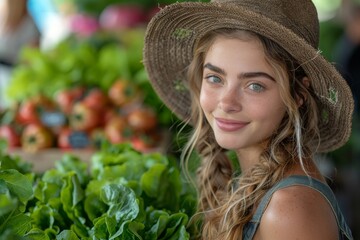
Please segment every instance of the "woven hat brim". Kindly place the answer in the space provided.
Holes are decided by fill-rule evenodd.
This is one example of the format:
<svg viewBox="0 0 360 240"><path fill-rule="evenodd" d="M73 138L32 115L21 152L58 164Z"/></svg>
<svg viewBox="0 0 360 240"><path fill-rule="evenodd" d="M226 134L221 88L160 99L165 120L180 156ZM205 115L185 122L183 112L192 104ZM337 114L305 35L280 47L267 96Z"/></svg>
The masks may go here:
<svg viewBox="0 0 360 240"><path fill-rule="evenodd" d="M187 81L187 69L192 59L194 47L197 40L210 31L221 28L232 28L252 31L264 36L276 42L292 55L302 66L311 81L312 86L319 99L320 119L320 134L321 142L316 151L321 152L326 152L334 150L345 144L351 134L352 115L354 107L353 97L349 86L333 65L326 60L321 54L303 39L290 30L268 18L240 6L232 5L223 5L219 9L219 3L186 2L188 3L178 3L170 5L161 10L149 23L145 37L143 61L154 89L166 105L181 119L189 118L191 101L189 93L186 87Z"/></svg>

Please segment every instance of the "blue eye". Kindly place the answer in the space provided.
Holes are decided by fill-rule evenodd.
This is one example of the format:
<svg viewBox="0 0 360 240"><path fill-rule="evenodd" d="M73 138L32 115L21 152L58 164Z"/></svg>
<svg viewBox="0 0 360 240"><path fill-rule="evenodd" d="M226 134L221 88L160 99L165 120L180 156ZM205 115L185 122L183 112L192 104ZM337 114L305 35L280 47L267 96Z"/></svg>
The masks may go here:
<svg viewBox="0 0 360 240"><path fill-rule="evenodd" d="M221 79L219 77L212 75L211 76L207 76L205 79L207 79L208 82L213 83L221 83Z"/></svg>
<svg viewBox="0 0 360 240"><path fill-rule="evenodd" d="M261 92L265 90L265 88L261 85L257 83L253 83L249 85L249 87L252 91L257 92Z"/></svg>

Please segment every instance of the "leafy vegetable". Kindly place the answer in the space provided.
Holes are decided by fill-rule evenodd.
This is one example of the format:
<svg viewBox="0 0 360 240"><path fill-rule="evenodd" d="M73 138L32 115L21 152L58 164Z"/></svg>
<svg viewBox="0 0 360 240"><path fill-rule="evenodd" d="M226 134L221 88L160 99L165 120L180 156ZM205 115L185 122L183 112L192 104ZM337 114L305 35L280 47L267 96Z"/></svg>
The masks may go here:
<svg viewBox="0 0 360 240"><path fill-rule="evenodd" d="M121 39L115 39L110 36L99 36L95 35L89 39L80 40L72 36L66 39L57 45L53 49L45 50L37 48L26 47L22 49L21 62L14 70L12 80L6 91L10 100L15 101L20 101L34 96L43 95L51 98L57 91L78 85L92 87L98 87L106 91L116 79L122 77L129 80L140 68L139 64L142 56L138 54L133 54L130 61L131 50L135 48L142 49L143 30L133 30L123 34L123 37L131 38L133 42L125 44ZM47 84L50 80L52 84ZM30 79L32 84L29 84Z"/></svg>
<svg viewBox="0 0 360 240"><path fill-rule="evenodd" d="M3 149L0 154L0 239L122 239L126 240L137 239L151 240L156 239L190 239L191 230L188 226L189 218L194 213L196 199L191 188L187 187L181 176L176 161L159 153L142 154L134 150L128 145L108 145L104 144L101 150L93 155L91 160L92 164L88 166L76 157L66 154L61 160L56 163L55 168L46 171L40 175L35 175L31 173L29 168L25 168L21 160L5 154Z"/></svg>
<svg viewBox="0 0 360 240"><path fill-rule="evenodd" d="M107 91L116 80L121 79L127 80L135 83L141 90L142 97L144 101L144 105L150 106L156 110L160 125L169 128L177 119L158 97L149 82L148 77L142 62L142 56L143 42L145 31L143 28L134 28L122 32L115 36L104 33L98 33L88 38L80 39L74 36L71 36L61 42L51 49L45 50L28 47L22 48L21 63L17 65L13 72L11 81L5 90L7 97L11 102L18 103L37 96L44 96L52 99L59 91L77 86L85 86L89 88L95 87Z"/></svg>

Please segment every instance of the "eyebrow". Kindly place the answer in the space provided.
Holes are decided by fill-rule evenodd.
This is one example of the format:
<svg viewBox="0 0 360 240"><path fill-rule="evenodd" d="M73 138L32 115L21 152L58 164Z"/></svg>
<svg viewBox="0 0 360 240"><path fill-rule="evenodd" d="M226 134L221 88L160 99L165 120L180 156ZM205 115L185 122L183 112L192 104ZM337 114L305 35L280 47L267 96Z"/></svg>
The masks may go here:
<svg viewBox="0 0 360 240"><path fill-rule="evenodd" d="M213 65L210 63L206 63L203 68L205 68L203 69L207 68L212 71L216 72L223 75L226 75L225 71L223 69Z"/></svg>
<svg viewBox="0 0 360 240"><path fill-rule="evenodd" d="M254 78L259 77L263 77L267 78L272 81L276 82L276 81L272 76L267 73L263 72L247 72L243 73L240 73L238 76L239 79ZM206 63L203 68L205 69L206 68L210 70L218 73L224 75L226 75L226 73L223 69L213 65L210 63Z"/></svg>

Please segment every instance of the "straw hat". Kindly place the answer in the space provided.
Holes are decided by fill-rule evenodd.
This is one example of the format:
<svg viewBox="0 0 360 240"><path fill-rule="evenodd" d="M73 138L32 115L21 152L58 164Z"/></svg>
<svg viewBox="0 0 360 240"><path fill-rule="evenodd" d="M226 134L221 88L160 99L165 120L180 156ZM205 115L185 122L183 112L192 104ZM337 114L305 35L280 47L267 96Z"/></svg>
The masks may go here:
<svg viewBox="0 0 360 240"><path fill-rule="evenodd" d="M191 101L187 85L187 69L193 57L193 50L197 40L210 31L221 28L232 28L252 31L264 36L276 42L292 55L302 66L311 81L312 86L319 99L318 103L320 111L320 132L321 142L317 152L327 152L335 149L345 144L351 133L352 114L354 106L353 98L349 87L346 82L330 62L324 59L318 51L319 25L316 8L310 0L214 0L210 3L198 2L187 2L171 4L163 9L152 19L148 25L145 37L144 56L144 64L154 89L166 105L181 119L189 118Z"/></svg>

